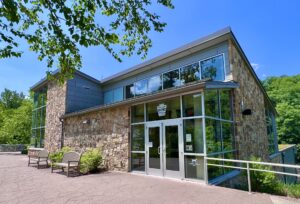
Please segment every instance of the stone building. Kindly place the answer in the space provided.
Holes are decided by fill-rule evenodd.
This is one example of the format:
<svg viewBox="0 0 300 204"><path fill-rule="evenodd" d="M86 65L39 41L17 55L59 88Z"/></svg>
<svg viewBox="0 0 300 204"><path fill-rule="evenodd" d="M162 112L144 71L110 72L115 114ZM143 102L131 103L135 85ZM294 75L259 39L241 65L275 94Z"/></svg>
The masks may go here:
<svg viewBox="0 0 300 204"><path fill-rule="evenodd" d="M51 151L55 151L63 146L71 146L79 151L89 147L96 147L101 148L107 170L114 170L136 172L167 177L204 180L205 176L211 181L232 175L232 171L224 168L210 167L205 171L203 157L208 156L222 158L249 160L251 156L261 157L264 161L279 160L275 119L276 112L261 83L230 28L226 28L116 74L100 81L93 78L81 72L76 71L74 78L62 85L43 79L31 88L35 93L35 106L33 117L33 132L32 143L38 146L43 146Z"/></svg>

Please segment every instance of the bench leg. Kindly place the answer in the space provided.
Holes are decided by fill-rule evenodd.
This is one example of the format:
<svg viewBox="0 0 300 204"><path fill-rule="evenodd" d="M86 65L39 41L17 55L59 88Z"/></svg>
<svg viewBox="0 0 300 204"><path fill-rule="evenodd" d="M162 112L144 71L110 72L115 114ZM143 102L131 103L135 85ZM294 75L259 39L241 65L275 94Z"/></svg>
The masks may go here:
<svg viewBox="0 0 300 204"><path fill-rule="evenodd" d="M69 167L67 170L67 177L69 177Z"/></svg>
<svg viewBox="0 0 300 204"><path fill-rule="evenodd" d="M28 166L30 166L30 155L28 161Z"/></svg>

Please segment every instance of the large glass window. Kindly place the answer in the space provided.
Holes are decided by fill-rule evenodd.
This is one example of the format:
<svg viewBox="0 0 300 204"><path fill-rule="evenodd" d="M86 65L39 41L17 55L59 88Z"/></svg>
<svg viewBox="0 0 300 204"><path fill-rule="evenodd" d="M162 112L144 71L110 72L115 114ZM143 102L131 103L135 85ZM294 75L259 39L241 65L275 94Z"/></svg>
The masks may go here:
<svg viewBox="0 0 300 204"><path fill-rule="evenodd" d="M131 84L126 86L125 85L125 89L126 99L127 99L131 98L135 96L134 85L135 84Z"/></svg>
<svg viewBox="0 0 300 204"><path fill-rule="evenodd" d="M132 127L132 131L131 146L132 144L131 149L133 151L144 151L145 141L144 128L144 124L139 124L141 125L133 125Z"/></svg>
<svg viewBox="0 0 300 204"><path fill-rule="evenodd" d="M202 98L200 93L195 93L197 94L192 94L183 96L182 101L183 99L183 116L186 117L198 116L202 115Z"/></svg>
<svg viewBox="0 0 300 204"><path fill-rule="evenodd" d="M121 87L114 89L104 92L104 104L109 104L121 101L123 100L123 88Z"/></svg>
<svg viewBox="0 0 300 204"><path fill-rule="evenodd" d="M139 96L142 95L147 94L148 90L148 80L146 79L139 81L135 83L135 96Z"/></svg>
<svg viewBox="0 0 300 204"><path fill-rule="evenodd" d="M223 151L235 150L233 149L235 149L233 137L233 123L227 122L222 122L222 135L223 147Z"/></svg>
<svg viewBox="0 0 300 204"><path fill-rule="evenodd" d="M179 70L177 69L172 71L171 71L163 74L163 87L164 89L180 86Z"/></svg>
<svg viewBox="0 0 300 204"><path fill-rule="evenodd" d="M131 170L134 171L145 171L145 154L143 153L132 153L131 156Z"/></svg>
<svg viewBox="0 0 300 204"><path fill-rule="evenodd" d="M124 96L123 95L123 87L119 87L119 88L114 89L114 102L118 102L123 100Z"/></svg>
<svg viewBox="0 0 300 204"><path fill-rule="evenodd" d="M218 55L220 56L213 57L206 60L200 61L202 73L202 79L210 78L211 79L217 81L223 81L225 78L224 62L223 55Z"/></svg>
<svg viewBox="0 0 300 204"><path fill-rule="evenodd" d="M144 104L138 104L140 105L132 106L131 111L131 122L134 123L140 122L144 122Z"/></svg>
<svg viewBox="0 0 300 204"><path fill-rule="evenodd" d="M207 153L220 152L222 151L221 134L221 128L220 121L206 118L206 128L205 126L206 134L207 152Z"/></svg>
<svg viewBox="0 0 300 204"><path fill-rule="evenodd" d="M46 112L46 106L47 94L47 90L42 90L42 91L34 93L34 108L32 112L32 130L31 145L32 145L36 147L43 147L44 145L45 124Z"/></svg>
<svg viewBox="0 0 300 204"><path fill-rule="evenodd" d="M151 77L148 81L148 87L149 93L151 93L162 90L162 82L161 75L159 75Z"/></svg>
<svg viewBox="0 0 300 204"><path fill-rule="evenodd" d="M200 69L198 61L197 63L192 64L181 68L181 80L182 84L185 84L191 82L200 80Z"/></svg>
<svg viewBox="0 0 300 204"><path fill-rule="evenodd" d="M219 91L220 95L220 101L221 117L222 119L231 120L232 116L230 115L232 114L231 111L232 106L231 101L231 91L229 90L221 90Z"/></svg>
<svg viewBox="0 0 300 204"><path fill-rule="evenodd" d="M212 90L208 91L205 91L205 115L208 116L219 118L220 116L219 110L219 106L218 91L216 90Z"/></svg>
<svg viewBox="0 0 300 204"><path fill-rule="evenodd" d="M275 131L275 121L273 113L268 109L266 109L266 123L268 139L269 144L268 147L269 153L270 155L275 153L277 150L276 146L277 144L275 139L276 135L274 129Z"/></svg>
<svg viewBox="0 0 300 204"><path fill-rule="evenodd" d="M199 119L188 119L184 120L183 128L184 140L184 151L188 153L203 153L203 135L202 120L201 118Z"/></svg>
<svg viewBox="0 0 300 204"><path fill-rule="evenodd" d="M151 102L147 104L146 115L147 113L147 121L161 120L168 119L172 119L181 117L180 99L179 97L175 97L177 98L167 99L167 100Z"/></svg>

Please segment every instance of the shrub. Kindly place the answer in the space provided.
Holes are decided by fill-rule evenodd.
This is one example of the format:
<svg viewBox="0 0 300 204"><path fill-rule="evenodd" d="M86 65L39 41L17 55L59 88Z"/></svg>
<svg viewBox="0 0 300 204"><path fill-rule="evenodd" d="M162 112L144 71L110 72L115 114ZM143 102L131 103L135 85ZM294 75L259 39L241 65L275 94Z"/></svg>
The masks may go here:
<svg viewBox="0 0 300 204"><path fill-rule="evenodd" d="M92 149L88 149L85 153L84 152L81 158L80 165L80 172L84 174L91 172L95 172L99 169L98 168L102 161L102 156L100 150L97 148L90 148Z"/></svg>
<svg viewBox="0 0 300 204"><path fill-rule="evenodd" d="M255 171L251 171L250 176L251 174L251 186L254 192L255 191L269 193L278 193L278 191L280 192L280 190L278 190L279 187L278 188L279 183L277 178L275 174L274 173L266 172ZM254 169L267 170L271 170L271 167L269 166L257 164L250 164L250 167ZM261 162L262 160L259 158L251 157L251 161Z"/></svg>
<svg viewBox="0 0 300 204"><path fill-rule="evenodd" d="M50 157L51 162L61 162L64 154L65 153L73 150L72 149L71 147L63 147L62 149L55 152L49 154L49 159Z"/></svg>
<svg viewBox="0 0 300 204"><path fill-rule="evenodd" d="M298 198L300 198L300 184L285 184L280 181L276 176L274 173L267 172L251 171L251 182L252 190L254 191L268 193L272 194L288 196ZM271 167L269 166L257 164L251 164L251 168L259 169L264 170L271 170ZM251 160L260 162L262 160L259 158L252 157Z"/></svg>
<svg viewBox="0 0 300 204"><path fill-rule="evenodd" d="M300 184L289 185L285 184L287 185L284 185L284 189L287 195L291 197L300 198Z"/></svg>

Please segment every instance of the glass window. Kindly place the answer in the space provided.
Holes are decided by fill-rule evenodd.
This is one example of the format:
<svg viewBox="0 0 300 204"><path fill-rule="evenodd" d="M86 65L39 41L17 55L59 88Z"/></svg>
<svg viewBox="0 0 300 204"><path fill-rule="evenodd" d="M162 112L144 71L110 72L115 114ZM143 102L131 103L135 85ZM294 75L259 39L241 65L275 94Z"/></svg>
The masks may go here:
<svg viewBox="0 0 300 204"><path fill-rule="evenodd" d="M148 82L148 80L146 79L139 81L135 83L135 96L139 96L142 95L147 94L148 90L147 86Z"/></svg>
<svg viewBox="0 0 300 204"><path fill-rule="evenodd" d="M177 70L174 70L163 74L163 89L164 89L180 86L179 72L178 68Z"/></svg>
<svg viewBox="0 0 300 204"><path fill-rule="evenodd" d="M221 117L223 119L230 120L232 119L231 112L231 92L228 90L221 90L219 91L220 95L220 101Z"/></svg>
<svg viewBox="0 0 300 204"><path fill-rule="evenodd" d="M224 155L224 159L236 159L235 156L235 152L228 152L230 153L225 153ZM230 162L224 162L224 165L231 166L236 166L237 164L238 163ZM228 173L234 170L233 168L228 168L224 167L224 174Z"/></svg>
<svg viewBox="0 0 300 204"><path fill-rule="evenodd" d="M162 90L162 81L161 77L162 79L161 75L159 75L151 77L148 81L148 89L149 93L152 93L157 91Z"/></svg>
<svg viewBox="0 0 300 204"><path fill-rule="evenodd" d="M186 178L199 179L204 179L204 161L203 157L197 156L185 156L185 176Z"/></svg>
<svg viewBox="0 0 300 204"><path fill-rule="evenodd" d="M222 130L223 146L223 151L233 150L235 149L234 145L233 134L233 124L229 122L222 122Z"/></svg>
<svg viewBox="0 0 300 204"><path fill-rule="evenodd" d="M224 68L224 64L223 55L220 55L200 62L201 64L202 75L202 79L210 78L211 79L217 81L222 81L225 79Z"/></svg>
<svg viewBox="0 0 300 204"><path fill-rule="evenodd" d="M144 104L138 104L140 105L132 106L131 111L131 117L132 121L130 122L135 123L140 122L144 122Z"/></svg>
<svg viewBox="0 0 300 204"><path fill-rule="evenodd" d="M183 116L186 117L198 116L202 115L202 100L201 95L200 93L196 93L198 94L184 95L182 101L183 99Z"/></svg>
<svg viewBox="0 0 300 204"><path fill-rule="evenodd" d="M271 111L267 109L266 112L266 121L267 131L269 146L269 153L270 155L274 153L275 153L276 149L275 146L276 148L275 135L276 137L274 130L274 124L273 119L274 121L274 116Z"/></svg>
<svg viewBox="0 0 300 204"><path fill-rule="evenodd" d="M172 119L181 117L180 98L178 97L174 98L161 101L152 102L147 104L146 115L147 113L147 121L161 120L168 119Z"/></svg>
<svg viewBox="0 0 300 204"><path fill-rule="evenodd" d="M198 62L184 67L182 68L181 69L181 80L182 84L184 84L195 81L200 80L200 71L199 64Z"/></svg>
<svg viewBox="0 0 300 204"><path fill-rule="evenodd" d="M132 153L131 156L131 170L134 171L145 171L145 154L143 153Z"/></svg>
<svg viewBox="0 0 300 204"><path fill-rule="evenodd" d="M104 93L104 104L109 104L113 103L113 90L111 90Z"/></svg>
<svg viewBox="0 0 300 204"><path fill-rule="evenodd" d="M183 126L184 140L184 151L188 153L203 153L203 136L202 119L186 119L188 120L184 120Z"/></svg>
<svg viewBox="0 0 300 204"><path fill-rule="evenodd" d="M210 91L205 91L205 115L208 116L219 118L220 114L219 114L218 91L216 90L212 90Z"/></svg>
<svg viewBox="0 0 300 204"><path fill-rule="evenodd" d="M206 137L207 149L207 153L220 152L222 151L221 140L221 134L220 125L220 121L206 118Z"/></svg>
<svg viewBox="0 0 300 204"><path fill-rule="evenodd" d="M134 85L132 84L125 86L126 99L131 98L135 96L134 91Z"/></svg>
<svg viewBox="0 0 300 204"><path fill-rule="evenodd" d="M211 180L223 175L224 172L222 171L224 170L223 167L212 166L208 165L207 170L208 168L208 179ZM222 161L208 160L208 164L212 164L223 165L223 162ZM222 154L218 154L220 155L215 155L212 157L217 158L221 158L223 157Z"/></svg>
<svg viewBox="0 0 300 204"><path fill-rule="evenodd" d="M123 87L119 87L119 88L114 89L113 98L114 102L118 102L123 100Z"/></svg>
<svg viewBox="0 0 300 204"><path fill-rule="evenodd" d="M145 142L144 131L144 124L139 124L141 125L133 125L132 128L131 149L131 151L144 151Z"/></svg>

